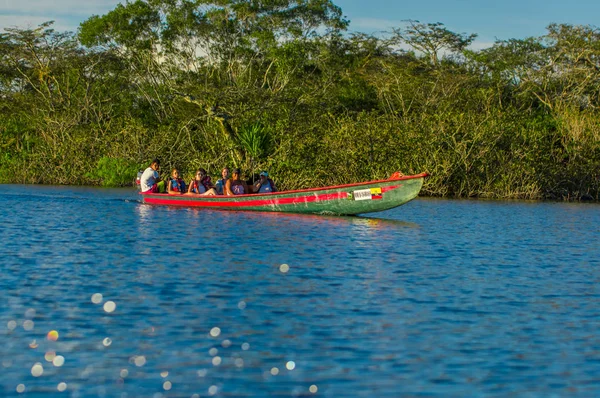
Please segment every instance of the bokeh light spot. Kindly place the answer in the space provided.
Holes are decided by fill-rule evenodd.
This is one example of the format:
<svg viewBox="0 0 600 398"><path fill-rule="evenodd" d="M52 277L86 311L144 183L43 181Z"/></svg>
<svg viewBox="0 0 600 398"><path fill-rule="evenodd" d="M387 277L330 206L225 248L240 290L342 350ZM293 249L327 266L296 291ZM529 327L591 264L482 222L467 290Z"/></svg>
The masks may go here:
<svg viewBox="0 0 600 398"><path fill-rule="evenodd" d="M230 347L232 343L231 342L231 341L227 339L225 340L221 343L222 347L226 348Z"/></svg>
<svg viewBox="0 0 600 398"><path fill-rule="evenodd" d="M167 391L171 390L172 386L172 383L169 381L165 381L163 384L163 389Z"/></svg>
<svg viewBox="0 0 600 398"><path fill-rule="evenodd" d="M250 346L250 344L248 343L243 343L241 347L242 349L242 350L246 351L249 350Z"/></svg>
<svg viewBox="0 0 600 398"><path fill-rule="evenodd" d="M56 357L56 353L53 351L47 351L44 356L45 360L48 362L53 362L54 358Z"/></svg>
<svg viewBox="0 0 600 398"><path fill-rule="evenodd" d="M112 313L116 308L116 303L112 301L107 301L104 305L103 307L104 311L108 313Z"/></svg>
<svg viewBox="0 0 600 398"><path fill-rule="evenodd" d="M103 340L103 345L106 347L110 346L112 344L112 340L108 337Z"/></svg>
<svg viewBox="0 0 600 398"><path fill-rule="evenodd" d="M17 326L17 322L13 320L10 320L7 324L7 328L11 331L15 329Z"/></svg>
<svg viewBox="0 0 600 398"><path fill-rule="evenodd" d="M25 392L25 388L26 389L24 384L19 384L18 386L17 384L16 391L17 393L21 393Z"/></svg>
<svg viewBox="0 0 600 398"><path fill-rule="evenodd" d="M65 362L65 358L63 356L59 355L52 360L52 362L55 367L59 367L63 366L64 362Z"/></svg>
<svg viewBox="0 0 600 398"><path fill-rule="evenodd" d="M287 273L288 272L290 268L288 264L281 264L279 268L280 272L285 273Z"/></svg>
<svg viewBox="0 0 600 398"><path fill-rule="evenodd" d="M245 301L240 301L238 304L238 308L242 310L245 309L247 305Z"/></svg>
<svg viewBox="0 0 600 398"><path fill-rule="evenodd" d="M53 330L49 332L48 331L47 338L50 341L57 341L59 337L59 333L55 330Z"/></svg>
<svg viewBox="0 0 600 398"><path fill-rule="evenodd" d="M217 386L213 385L209 387L208 392L210 396L215 395L218 391L218 390Z"/></svg>
<svg viewBox="0 0 600 398"><path fill-rule="evenodd" d="M137 356L134 358L134 362L136 366L141 367L145 365L146 363L146 358L143 356Z"/></svg>
<svg viewBox="0 0 600 398"><path fill-rule="evenodd" d="M100 304L103 300L103 295L99 293L96 293L92 295L91 298L92 303L96 304Z"/></svg>
<svg viewBox="0 0 600 398"><path fill-rule="evenodd" d="M168 371L164 371L160 373L161 377L165 378L168 377L169 373Z"/></svg>
<svg viewBox="0 0 600 398"><path fill-rule="evenodd" d="M34 341L33 339L29 345L30 348L34 349L38 347L39 346L36 340L34 338Z"/></svg>
<svg viewBox="0 0 600 398"><path fill-rule="evenodd" d="M292 370L295 368L295 362L293 361L288 361L286 364L286 368L291 371Z"/></svg>
<svg viewBox="0 0 600 398"><path fill-rule="evenodd" d="M37 377L41 376L42 375L44 370L42 364L38 362L39 363L34 364L32 368L31 367L31 372L32 376Z"/></svg>
<svg viewBox="0 0 600 398"><path fill-rule="evenodd" d="M270 373L275 376L279 374L279 369L277 367L273 367L272 369L271 367Z"/></svg>
<svg viewBox="0 0 600 398"><path fill-rule="evenodd" d="M312 385L309 387L309 391L312 393L316 393L318 391L318 387L316 385Z"/></svg>
<svg viewBox="0 0 600 398"><path fill-rule="evenodd" d="M219 366L222 362L222 361L221 357L217 356L215 356L212 360L213 367L214 366Z"/></svg>
<svg viewBox="0 0 600 398"><path fill-rule="evenodd" d="M220 335L221 331L222 330L218 327L213 327L210 331L210 335L213 337L218 337Z"/></svg>
<svg viewBox="0 0 600 398"><path fill-rule="evenodd" d="M58 384L57 389L60 392L64 392L67 388L67 384L64 382L62 382Z"/></svg>

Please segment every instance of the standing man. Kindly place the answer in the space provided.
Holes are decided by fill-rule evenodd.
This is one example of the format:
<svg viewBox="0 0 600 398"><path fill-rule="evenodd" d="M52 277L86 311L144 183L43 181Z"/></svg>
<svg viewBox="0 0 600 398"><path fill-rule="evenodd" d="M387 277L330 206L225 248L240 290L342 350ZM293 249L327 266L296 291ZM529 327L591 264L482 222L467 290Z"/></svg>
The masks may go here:
<svg viewBox="0 0 600 398"><path fill-rule="evenodd" d="M158 171L160 168L160 162L158 159L154 159L151 164L143 173L140 179L140 185L142 193L159 193L158 184L161 180Z"/></svg>

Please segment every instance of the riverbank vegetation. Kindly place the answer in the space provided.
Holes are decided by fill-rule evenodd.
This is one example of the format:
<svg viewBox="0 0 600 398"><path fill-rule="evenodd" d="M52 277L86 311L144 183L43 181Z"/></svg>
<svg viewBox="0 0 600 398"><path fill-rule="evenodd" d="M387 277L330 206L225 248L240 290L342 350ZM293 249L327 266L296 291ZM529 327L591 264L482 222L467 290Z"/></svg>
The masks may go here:
<svg viewBox="0 0 600 398"><path fill-rule="evenodd" d="M468 49L477 35L452 32L442 24L413 21L377 37L360 33L349 33L341 10L329 0L283 1L136 0L117 7L105 15L89 17L75 33L53 31L51 21L32 29L7 28L0 38L0 183L27 183L127 185L134 180L136 172L156 156L162 160L163 171L176 166L188 176L200 166L217 176L224 165L240 167L249 174L267 168L283 190L387 178L396 170L406 173L430 172L423 194L453 197L599 199L600 176L600 32L596 27L550 24L544 36L500 41L483 50Z"/></svg>

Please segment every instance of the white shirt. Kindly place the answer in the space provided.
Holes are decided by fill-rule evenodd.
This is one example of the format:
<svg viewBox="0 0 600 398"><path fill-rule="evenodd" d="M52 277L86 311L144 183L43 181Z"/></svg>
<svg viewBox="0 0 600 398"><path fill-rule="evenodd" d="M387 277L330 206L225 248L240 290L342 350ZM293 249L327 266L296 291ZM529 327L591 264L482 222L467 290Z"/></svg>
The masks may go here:
<svg viewBox="0 0 600 398"><path fill-rule="evenodd" d="M159 176L158 172L154 170L150 167L148 167L143 173L140 179L141 192L145 192L151 189L152 187L156 182L156 181L159 177Z"/></svg>

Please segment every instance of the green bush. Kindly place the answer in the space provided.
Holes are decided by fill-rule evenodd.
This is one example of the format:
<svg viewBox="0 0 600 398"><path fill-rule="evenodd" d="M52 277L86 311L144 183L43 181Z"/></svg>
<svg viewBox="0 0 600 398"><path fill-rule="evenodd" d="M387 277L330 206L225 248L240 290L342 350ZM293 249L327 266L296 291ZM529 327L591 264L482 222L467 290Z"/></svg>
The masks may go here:
<svg viewBox="0 0 600 398"><path fill-rule="evenodd" d="M86 177L99 181L101 185L107 187L128 186L133 184L140 166L134 162L126 159L118 158L103 157L98 161L96 169L91 172L86 174Z"/></svg>

